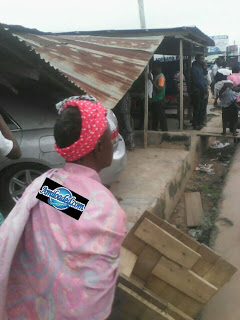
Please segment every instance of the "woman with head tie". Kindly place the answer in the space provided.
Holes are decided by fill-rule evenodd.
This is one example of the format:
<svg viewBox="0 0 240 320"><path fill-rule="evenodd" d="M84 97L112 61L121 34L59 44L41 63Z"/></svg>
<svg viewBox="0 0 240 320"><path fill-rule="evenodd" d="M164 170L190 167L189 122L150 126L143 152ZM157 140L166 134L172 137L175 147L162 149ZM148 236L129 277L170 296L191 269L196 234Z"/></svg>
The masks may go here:
<svg viewBox="0 0 240 320"><path fill-rule="evenodd" d="M98 172L104 168L111 165L113 150L111 140L111 132L108 126L105 108L92 97L83 96L67 99L57 105L60 109L60 114L55 125L54 134L56 142L55 149L66 161L64 168L50 170L37 179L27 188L25 192L1 227L0 236L0 319L41 319L102 320L107 318L111 311L118 271L120 248L125 235L125 215L110 191L101 184ZM47 177L66 188L89 200L79 220L73 218L36 198L38 193Z"/></svg>

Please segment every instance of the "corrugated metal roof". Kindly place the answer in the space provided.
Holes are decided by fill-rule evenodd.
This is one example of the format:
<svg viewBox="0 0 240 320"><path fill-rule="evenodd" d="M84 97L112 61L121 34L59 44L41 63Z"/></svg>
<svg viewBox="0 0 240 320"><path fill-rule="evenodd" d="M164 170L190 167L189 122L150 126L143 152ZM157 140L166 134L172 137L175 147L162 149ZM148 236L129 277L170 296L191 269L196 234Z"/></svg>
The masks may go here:
<svg viewBox="0 0 240 320"><path fill-rule="evenodd" d="M27 45L31 46L43 58L66 75L77 85L88 93L93 95L108 108L113 108L128 90L132 84L140 75L164 38L163 36L140 37L116 37L69 35L40 35L24 33L25 34L18 34L19 39L25 41Z"/></svg>
<svg viewBox="0 0 240 320"><path fill-rule="evenodd" d="M149 29L144 29L122 30L109 30L87 31L64 32L60 35L85 35L98 36L113 37L117 36L122 37L147 37L156 35L169 36L184 36L191 40L196 41L206 46L215 46L214 41L208 36L195 26L184 26L182 27L173 28ZM32 32L27 31L31 34Z"/></svg>
<svg viewBox="0 0 240 320"><path fill-rule="evenodd" d="M5 64L13 62L17 65L28 70L39 70L42 76L44 76L48 78L60 87L64 88L71 94L83 93L83 90L79 89L74 83L70 81L66 75L62 73L57 69L53 67L48 63L38 54L34 50L30 50L28 46L23 42L19 41L18 37L13 35L7 28L3 28L0 24L0 57L3 64L0 69L0 75L2 75L6 68ZM24 76L24 73L21 74Z"/></svg>
<svg viewBox="0 0 240 320"><path fill-rule="evenodd" d="M134 30L119 30L84 32L76 32L57 34L16 32L19 39L23 40L53 66L57 68L78 86L88 93L93 95L99 100L108 108L113 108L128 90L132 84L140 75L155 52L166 54L179 54L179 36L189 39L204 46L213 45L214 43L210 38L195 27L180 27L182 28L164 29ZM184 54L193 54L191 43L186 42L184 46Z"/></svg>

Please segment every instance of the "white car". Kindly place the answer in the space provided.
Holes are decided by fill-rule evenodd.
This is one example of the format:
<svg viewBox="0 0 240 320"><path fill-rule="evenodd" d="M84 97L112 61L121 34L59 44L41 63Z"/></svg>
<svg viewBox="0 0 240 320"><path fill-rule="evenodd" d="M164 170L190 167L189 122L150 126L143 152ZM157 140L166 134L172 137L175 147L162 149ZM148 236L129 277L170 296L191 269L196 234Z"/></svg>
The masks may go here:
<svg viewBox="0 0 240 320"><path fill-rule="evenodd" d="M57 114L56 110L48 109L47 113L43 112L41 104L33 106L29 104L9 103L7 106L1 102L0 107L0 113L17 139L21 149L22 157L18 160L12 160L0 157L0 210L4 215L8 214L14 205L22 195L27 186L37 177L49 169L55 167L62 167L65 163L64 159L55 152L54 145L53 129ZM107 117L112 133L112 141L114 150L113 159L111 166L101 171L100 176L104 185L109 185L116 180L121 171L124 169L126 162L126 151L124 141L118 131L118 125L117 118L111 110L108 110Z"/></svg>

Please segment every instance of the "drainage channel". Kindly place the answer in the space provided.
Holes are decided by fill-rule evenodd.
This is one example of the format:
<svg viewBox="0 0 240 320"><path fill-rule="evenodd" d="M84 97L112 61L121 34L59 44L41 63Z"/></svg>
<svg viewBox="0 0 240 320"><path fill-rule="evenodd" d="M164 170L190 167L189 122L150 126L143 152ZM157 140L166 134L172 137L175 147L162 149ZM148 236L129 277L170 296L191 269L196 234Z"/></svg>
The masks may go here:
<svg viewBox="0 0 240 320"><path fill-rule="evenodd" d="M230 143L222 139L221 143L212 142L208 149L201 156L199 162L196 167L186 185L182 195L170 218L169 222L181 230L188 234L201 243L211 246L215 237L214 226L216 218L217 219L221 202L222 192L226 177L230 169L233 157L236 150L237 144ZM203 214L197 225L193 227L188 227L185 196L186 193L200 193L202 205Z"/></svg>

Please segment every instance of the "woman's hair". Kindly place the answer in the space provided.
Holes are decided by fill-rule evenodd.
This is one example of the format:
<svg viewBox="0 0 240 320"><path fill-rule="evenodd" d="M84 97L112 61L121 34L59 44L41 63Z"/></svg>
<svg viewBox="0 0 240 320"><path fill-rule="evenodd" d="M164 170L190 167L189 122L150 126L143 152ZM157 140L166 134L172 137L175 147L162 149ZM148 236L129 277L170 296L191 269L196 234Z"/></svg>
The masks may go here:
<svg viewBox="0 0 240 320"><path fill-rule="evenodd" d="M68 106L59 116L55 124L54 131L54 135L56 143L59 148L63 148L67 147L71 145L79 139L81 132L82 123L81 118L81 114L78 108L72 106Z"/></svg>
<svg viewBox="0 0 240 320"><path fill-rule="evenodd" d="M232 73L239 73L240 69L239 65L237 64L235 64L232 69Z"/></svg>
<svg viewBox="0 0 240 320"><path fill-rule="evenodd" d="M162 63L158 60L155 60L153 63L153 69L156 68L161 68L162 67Z"/></svg>
<svg viewBox="0 0 240 320"><path fill-rule="evenodd" d="M223 73L217 72L215 77L215 81L217 82L225 80L227 80L227 76L222 74Z"/></svg>

